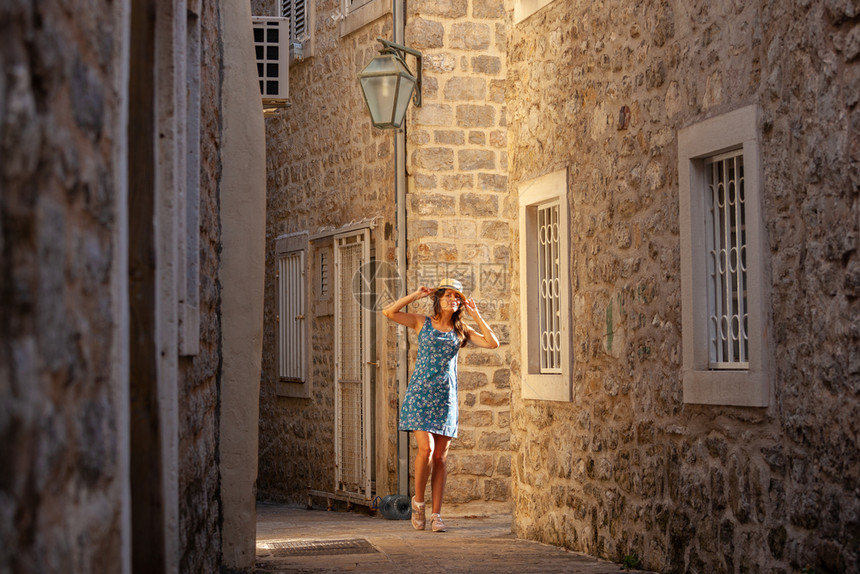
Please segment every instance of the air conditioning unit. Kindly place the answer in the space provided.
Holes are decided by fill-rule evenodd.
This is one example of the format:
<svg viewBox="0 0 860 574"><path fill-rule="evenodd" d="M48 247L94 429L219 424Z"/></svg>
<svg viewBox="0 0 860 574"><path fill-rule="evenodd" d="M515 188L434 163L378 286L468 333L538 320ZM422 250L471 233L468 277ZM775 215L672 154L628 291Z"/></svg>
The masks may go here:
<svg viewBox="0 0 860 574"><path fill-rule="evenodd" d="M252 17L254 45L260 89L265 113L269 115L278 109L289 106L289 90L290 26L288 18L276 17Z"/></svg>

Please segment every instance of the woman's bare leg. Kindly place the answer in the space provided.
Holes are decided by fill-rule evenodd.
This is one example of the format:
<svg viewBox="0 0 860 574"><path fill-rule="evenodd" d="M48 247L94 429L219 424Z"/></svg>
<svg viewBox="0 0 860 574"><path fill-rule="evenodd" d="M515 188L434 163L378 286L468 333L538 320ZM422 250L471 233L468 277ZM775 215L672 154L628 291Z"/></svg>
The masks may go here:
<svg viewBox="0 0 860 574"><path fill-rule="evenodd" d="M431 451L432 461L432 477L431 481L432 503L432 513L440 514L447 476L447 459L451 438L447 436L432 434L431 436L433 444Z"/></svg>
<svg viewBox="0 0 860 574"><path fill-rule="evenodd" d="M431 458L434 452L433 437L429 432L417 430L413 432L417 443L418 451L415 461L414 467L415 485L415 501L419 503L424 502L424 495L431 468Z"/></svg>

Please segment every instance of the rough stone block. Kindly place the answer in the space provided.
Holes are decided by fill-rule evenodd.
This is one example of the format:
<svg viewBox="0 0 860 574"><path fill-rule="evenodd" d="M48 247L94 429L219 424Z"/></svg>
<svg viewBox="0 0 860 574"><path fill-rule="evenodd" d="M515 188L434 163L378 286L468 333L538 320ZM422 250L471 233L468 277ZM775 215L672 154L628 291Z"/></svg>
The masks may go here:
<svg viewBox="0 0 860 574"><path fill-rule="evenodd" d="M507 132L500 130L495 130L490 132L490 146L498 148L507 148Z"/></svg>
<svg viewBox="0 0 860 574"><path fill-rule="evenodd" d="M463 132L458 130L438 130L434 132L434 140L436 144L451 145L463 145L465 142L465 136Z"/></svg>
<svg viewBox="0 0 860 574"><path fill-rule="evenodd" d="M482 391L479 396L480 405L493 406L505 406L510 404L510 392L502 392Z"/></svg>
<svg viewBox="0 0 860 574"><path fill-rule="evenodd" d="M415 253L415 260L418 262L424 261L441 262L453 262L458 260L458 250L456 245L443 243L420 243L417 247Z"/></svg>
<svg viewBox="0 0 860 574"><path fill-rule="evenodd" d="M416 188L423 189L431 189L436 187L437 183L437 175L422 173L418 172L413 177L413 181Z"/></svg>
<svg viewBox="0 0 860 574"><path fill-rule="evenodd" d="M501 71L501 59L495 56L481 55L472 57L471 62L471 69L473 73L492 75L498 75Z"/></svg>
<svg viewBox="0 0 860 574"><path fill-rule="evenodd" d="M456 66L456 61L454 56L449 53L439 53L437 54L428 54L423 57L424 66L424 70L428 72L440 73L448 73L453 71Z"/></svg>
<svg viewBox="0 0 860 574"><path fill-rule="evenodd" d="M458 374L458 388L461 390L475 390L483 387L488 384L488 379L486 374L482 372L476 371L461 370Z"/></svg>
<svg viewBox="0 0 860 574"><path fill-rule="evenodd" d="M486 476L493 476L494 464L493 456L489 454L459 454L449 457L449 473L454 472L467 475Z"/></svg>
<svg viewBox="0 0 860 574"><path fill-rule="evenodd" d="M470 50L484 50L489 47L491 40L491 30L489 25L480 23L470 22L459 22L452 25L449 34L449 43L452 48Z"/></svg>
<svg viewBox="0 0 860 574"><path fill-rule="evenodd" d="M457 126L465 128L485 127L494 127L496 115L496 107L488 105L475 105L465 104L457 106L456 113Z"/></svg>
<svg viewBox="0 0 860 574"><path fill-rule="evenodd" d="M420 17L416 17L407 23L405 33L410 45L414 49L421 50L437 48L443 47L444 26L440 22L428 20Z"/></svg>
<svg viewBox="0 0 860 574"><path fill-rule="evenodd" d="M419 148L414 151L412 155L412 162L415 167L433 171L444 171L453 169L454 165L454 151L449 148L436 147L438 148Z"/></svg>
<svg viewBox="0 0 860 574"><path fill-rule="evenodd" d="M493 412L488 410L469 410L460 413L460 425L470 427L487 427L493 425Z"/></svg>
<svg viewBox="0 0 860 574"><path fill-rule="evenodd" d="M469 352L462 352L460 360L461 364L473 366L501 366L503 361L499 354L495 352L487 350L478 351L473 350Z"/></svg>
<svg viewBox="0 0 860 574"><path fill-rule="evenodd" d="M484 146L486 143L486 134L482 131L469 131L469 143L476 145Z"/></svg>
<svg viewBox="0 0 860 574"><path fill-rule="evenodd" d="M428 237L433 237L437 236L438 226L438 221L434 220L416 220L411 220L407 229L408 239L418 239Z"/></svg>
<svg viewBox="0 0 860 574"><path fill-rule="evenodd" d="M493 382L494 386L498 389L510 389L511 373L510 369L499 369L494 372L493 377Z"/></svg>
<svg viewBox="0 0 860 574"><path fill-rule="evenodd" d="M500 104L505 102L506 84L506 80L491 80L489 84L489 93L488 95L489 101Z"/></svg>
<svg viewBox="0 0 860 574"><path fill-rule="evenodd" d="M450 105L444 104L435 104L425 103L419 108L413 108L413 120L416 127L431 126L451 126L453 123L453 111Z"/></svg>
<svg viewBox="0 0 860 574"><path fill-rule="evenodd" d="M422 193L411 195L411 205L413 214L421 216L427 216L442 217L454 214L456 202L455 198L450 196L439 194Z"/></svg>
<svg viewBox="0 0 860 574"><path fill-rule="evenodd" d="M478 478L463 475L449 474L445 491L445 501L454 504L467 502L473 500L480 499L480 495L478 491Z"/></svg>
<svg viewBox="0 0 860 574"><path fill-rule="evenodd" d="M446 82L443 92L444 99L450 101L468 101L477 100L482 101L486 99L487 93L487 82L482 78L458 76L452 78Z"/></svg>
<svg viewBox="0 0 860 574"><path fill-rule="evenodd" d="M465 219L447 219L440 222L440 235L447 237L455 237L461 240L477 238L477 221ZM464 288L471 289L468 280L464 280ZM464 253L460 255L464 261L468 261L468 255Z"/></svg>
<svg viewBox="0 0 860 574"><path fill-rule="evenodd" d="M460 170L467 171L482 169L495 169L496 165L496 154L493 150L469 149L458 151L458 163Z"/></svg>
<svg viewBox="0 0 860 574"><path fill-rule="evenodd" d="M483 191L488 191L503 192L507 191L508 178L504 175L481 173L478 176L478 188Z"/></svg>
<svg viewBox="0 0 860 574"><path fill-rule="evenodd" d="M475 18L495 19L497 18L505 18L504 2L497 0L473 0L472 15Z"/></svg>
<svg viewBox="0 0 860 574"><path fill-rule="evenodd" d="M460 199L460 214L482 217L494 217L498 215L498 197L494 195L490 194L464 193Z"/></svg>
<svg viewBox="0 0 860 574"><path fill-rule="evenodd" d="M473 174L457 174L455 175L447 175L442 177L442 188L449 191L457 191L466 189L473 190L475 183L475 179Z"/></svg>
<svg viewBox="0 0 860 574"><path fill-rule="evenodd" d="M484 479L484 499L490 501L505 501L509 500L510 494L510 485L509 480L492 478L494 479Z"/></svg>
<svg viewBox="0 0 860 574"><path fill-rule="evenodd" d="M425 0L421 2L414 2L409 4L409 15L418 14L441 17L451 19L463 17L467 15L467 0Z"/></svg>

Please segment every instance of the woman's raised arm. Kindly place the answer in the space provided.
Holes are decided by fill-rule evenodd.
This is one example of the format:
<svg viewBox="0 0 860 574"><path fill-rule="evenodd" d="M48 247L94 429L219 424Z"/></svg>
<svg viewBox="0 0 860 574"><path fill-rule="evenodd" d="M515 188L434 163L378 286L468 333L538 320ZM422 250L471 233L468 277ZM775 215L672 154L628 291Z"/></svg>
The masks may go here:
<svg viewBox="0 0 860 574"><path fill-rule="evenodd" d="M419 331L423 325L425 317L422 315L411 313L401 312L400 309L415 301L428 296L433 293L432 289L422 286L416 291L398 299L382 310L384 316L398 323Z"/></svg>

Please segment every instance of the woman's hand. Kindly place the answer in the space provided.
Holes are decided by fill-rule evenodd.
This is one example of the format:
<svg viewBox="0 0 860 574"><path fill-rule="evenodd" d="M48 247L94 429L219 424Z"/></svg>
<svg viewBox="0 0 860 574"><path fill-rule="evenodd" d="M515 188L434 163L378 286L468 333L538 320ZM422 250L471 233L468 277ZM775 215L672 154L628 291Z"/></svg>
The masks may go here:
<svg viewBox="0 0 860 574"><path fill-rule="evenodd" d="M469 298L464 301L464 306L466 310L473 319L477 320L480 316L476 303L473 298Z"/></svg>
<svg viewBox="0 0 860 574"><path fill-rule="evenodd" d="M413 302L423 298L430 296L434 291L434 290L425 286L420 286L413 294Z"/></svg>
<svg viewBox="0 0 860 574"><path fill-rule="evenodd" d="M497 336L492 329L481 316L477 308L476 303L473 298L469 298L463 303L466 310L477 324L481 332L479 332L472 328L467 326L467 336L470 342L481 348L494 349L500 347L500 342Z"/></svg>

